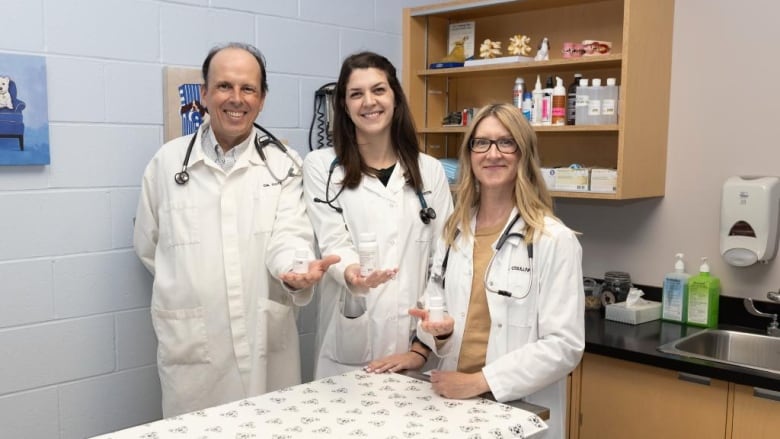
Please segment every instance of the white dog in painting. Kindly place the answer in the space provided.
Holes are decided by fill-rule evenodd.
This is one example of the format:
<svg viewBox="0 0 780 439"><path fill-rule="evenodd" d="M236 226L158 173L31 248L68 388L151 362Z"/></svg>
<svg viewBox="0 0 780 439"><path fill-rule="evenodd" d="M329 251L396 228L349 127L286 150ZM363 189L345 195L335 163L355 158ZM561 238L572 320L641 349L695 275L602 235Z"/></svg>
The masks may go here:
<svg viewBox="0 0 780 439"><path fill-rule="evenodd" d="M9 77L0 76L0 109L3 108L13 109L13 105L12 100L9 89L10 81Z"/></svg>

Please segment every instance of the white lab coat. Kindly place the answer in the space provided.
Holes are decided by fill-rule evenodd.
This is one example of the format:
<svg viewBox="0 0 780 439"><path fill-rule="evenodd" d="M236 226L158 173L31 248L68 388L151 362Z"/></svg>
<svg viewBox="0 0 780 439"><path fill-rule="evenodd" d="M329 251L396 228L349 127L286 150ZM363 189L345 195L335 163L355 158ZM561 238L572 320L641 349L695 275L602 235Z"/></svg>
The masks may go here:
<svg viewBox="0 0 780 439"><path fill-rule="evenodd" d="M314 197L324 199L328 172L335 156L333 148L309 152L304 162L304 197L322 254L341 256L341 261L331 266L328 273L316 287L320 303L315 377L320 378L337 374L363 366L372 359L407 351L414 325L407 311L424 291L434 242L440 238L446 218L452 212L452 201L447 180L440 161L420 153L419 164L423 182L423 194L428 206L435 209L437 218L427 225L423 224L419 215L421 204L416 194L405 182L403 164L398 162L386 187L376 178L364 175L358 188L344 190L333 204L343 208L343 216L325 204L314 202ZM378 267L382 269L399 268L397 278L369 291L348 291L343 272L347 266L359 262L356 246L359 233L376 232L378 248ZM354 320L345 319L340 313L340 296L352 293L365 294L368 312ZM335 167L328 190L329 198L338 192L344 174L341 166Z"/></svg>
<svg viewBox="0 0 780 439"><path fill-rule="evenodd" d="M491 321L485 366L482 371L495 398L501 402L523 399L550 409L549 429L545 437L564 438L566 415L566 377L580 361L584 347L584 296L581 263L581 248L575 234L561 223L551 218L545 218L545 230L533 244L533 267L530 271L526 244L518 237L510 237L496 256L487 281L493 285L493 289L511 291L515 297L529 293L525 298L506 297L490 292L486 292ZM418 337L441 357L440 370L457 370L458 361L471 292L473 264L473 233L475 221L471 220L472 236L467 238L463 232L459 234L455 245L450 250L445 276L444 298L447 311L456 320L453 334L436 350L436 344L430 334L418 328ZM433 263L432 274L424 298L441 291L441 284L433 280L441 271L446 244L440 240ZM512 232L522 232L525 226L521 218L512 228ZM516 209L510 216L510 222L516 213ZM528 291L531 276L534 280Z"/></svg>
<svg viewBox="0 0 780 439"><path fill-rule="evenodd" d="M263 163L252 141L227 174L202 153L200 130L192 151L188 169L191 180L184 186L175 183L174 174L180 171L190 136L178 138L164 145L155 155L145 170L135 224L134 246L140 259L154 276L151 310L153 324L158 340L158 366L162 390L163 415L167 417L224 403L300 383L300 357L293 305L304 305L312 299L311 289L290 293L279 280L270 277L291 270L295 248L309 248L313 258L313 235L302 198L302 177L292 177L279 184L267 171L270 165L278 176L287 175L291 160L272 144L264 149L268 162ZM290 151L300 164L297 153Z"/></svg>

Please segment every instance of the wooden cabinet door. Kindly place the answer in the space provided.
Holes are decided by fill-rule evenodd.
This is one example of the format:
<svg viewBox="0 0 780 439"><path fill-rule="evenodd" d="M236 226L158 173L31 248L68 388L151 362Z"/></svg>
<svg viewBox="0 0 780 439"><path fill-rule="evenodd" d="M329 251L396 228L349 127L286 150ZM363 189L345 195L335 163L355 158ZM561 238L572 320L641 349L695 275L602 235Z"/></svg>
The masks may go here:
<svg viewBox="0 0 780 439"><path fill-rule="evenodd" d="M586 353L582 362L582 377L579 439L615 439L704 438L713 439L726 437L726 423L728 408L728 382L704 379L705 384L693 382L695 377L681 378L677 372Z"/></svg>
<svg viewBox="0 0 780 439"><path fill-rule="evenodd" d="M732 439L774 439L780 437L780 392L773 392L742 385L734 385L734 405Z"/></svg>

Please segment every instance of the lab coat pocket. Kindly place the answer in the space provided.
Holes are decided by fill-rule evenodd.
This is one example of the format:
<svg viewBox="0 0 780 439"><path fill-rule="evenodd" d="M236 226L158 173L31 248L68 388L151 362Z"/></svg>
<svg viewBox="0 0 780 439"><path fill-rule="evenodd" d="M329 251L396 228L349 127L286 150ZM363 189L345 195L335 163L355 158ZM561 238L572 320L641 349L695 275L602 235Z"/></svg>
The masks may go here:
<svg viewBox="0 0 780 439"><path fill-rule="evenodd" d="M282 351L287 348L290 335L288 332L289 322L293 317L293 308L268 299L259 299L258 327L267 329L264 335L261 328L257 336L260 340L267 339L267 352L270 353ZM263 325L264 320L268 325Z"/></svg>
<svg viewBox="0 0 780 439"><path fill-rule="evenodd" d="M161 210L160 221L160 242L166 243L170 247L200 243L200 229L199 212L197 206L186 201L183 202L173 202Z"/></svg>
<svg viewBox="0 0 780 439"><path fill-rule="evenodd" d="M507 350L515 349L532 341L532 338L536 324L536 296L532 294L528 294L525 298L519 299L514 297L503 299L508 302L506 307L507 313ZM511 285L514 289L524 287L521 285ZM512 293L518 294L517 290Z"/></svg>
<svg viewBox="0 0 780 439"><path fill-rule="evenodd" d="M255 193L254 200L254 234L267 234L272 231L277 210L277 206L279 198L279 186L260 187Z"/></svg>
<svg viewBox="0 0 780 439"><path fill-rule="evenodd" d="M167 310L152 308L152 316L153 324L158 340L158 359L164 365L209 363L211 361L208 348L208 341L204 316L204 307L198 307L189 309Z"/></svg>
<svg viewBox="0 0 780 439"><path fill-rule="evenodd" d="M323 346L323 352L332 360L340 364L355 365L361 365L371 360L372 355L369 312L365 312L357 318L347 318L337 309L334 314L334 320L328 329Z"/></svg>

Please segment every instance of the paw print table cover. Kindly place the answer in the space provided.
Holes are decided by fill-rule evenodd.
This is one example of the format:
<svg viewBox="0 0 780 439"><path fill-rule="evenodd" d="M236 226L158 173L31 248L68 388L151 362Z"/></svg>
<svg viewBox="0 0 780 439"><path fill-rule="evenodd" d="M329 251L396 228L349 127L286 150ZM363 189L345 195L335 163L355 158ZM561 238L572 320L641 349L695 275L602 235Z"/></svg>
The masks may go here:
<svg viewBox="0 0 780 439"><path fill-rule="evenodd" d="M100 439L213 439L222 438L239 439L262 438L282 439L305 438L370 438L374 439L409 438L432 439L466 438L471 439L530 438L547 429L546 424L536 415L528 411L480 398L465 400L446 399L434 393L429 383L399 374L373 374L358 370L351 372L276 391L267 394L169 418L101 436Z"/></svg>

